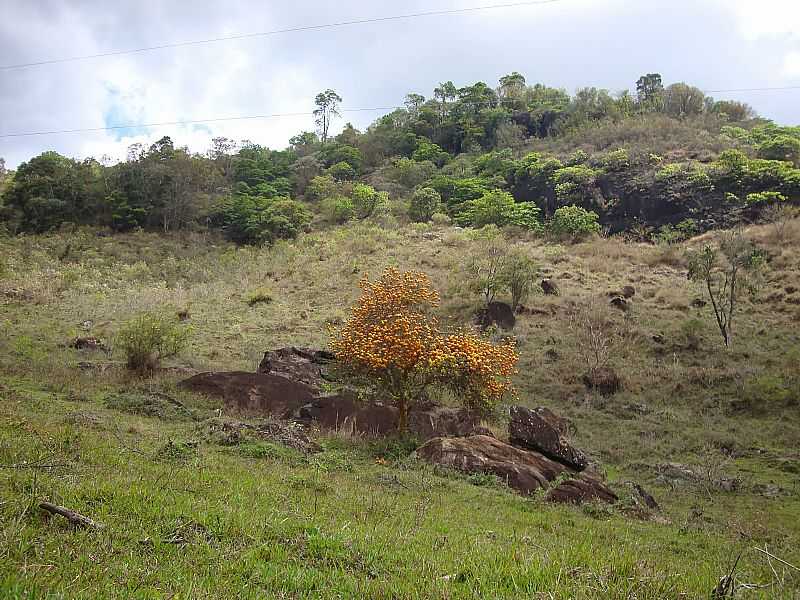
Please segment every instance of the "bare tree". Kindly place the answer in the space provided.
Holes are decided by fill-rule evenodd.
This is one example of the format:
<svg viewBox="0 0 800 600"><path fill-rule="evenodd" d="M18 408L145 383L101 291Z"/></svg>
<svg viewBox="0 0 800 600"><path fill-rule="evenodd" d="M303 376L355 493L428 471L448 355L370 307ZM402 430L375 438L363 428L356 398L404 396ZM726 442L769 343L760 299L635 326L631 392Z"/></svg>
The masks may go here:
<svg viewBox="0 0 800 600"><path fill-rule="evenodd" d="M733 231L721 235L717 246L707 245L700 251L690 252L688 256L689 267L688 278L705 286L712 305L716 321L726 347L730 346L731 342L733 319L738 300L744 290L754 293L758 289L759 278L764 266L764 257L751 241L744 237L740 231Z"/></svg>

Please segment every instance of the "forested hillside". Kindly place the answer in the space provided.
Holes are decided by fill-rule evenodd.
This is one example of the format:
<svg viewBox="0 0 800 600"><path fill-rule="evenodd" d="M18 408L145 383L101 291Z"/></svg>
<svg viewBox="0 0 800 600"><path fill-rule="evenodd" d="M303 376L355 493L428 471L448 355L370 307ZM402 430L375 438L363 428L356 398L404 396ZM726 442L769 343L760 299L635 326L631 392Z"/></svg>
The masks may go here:
<svg viewBox="0 0 800 600"><path fill-rule="evenodd" d="M500 79L496 89L482 82L459 88L449 81L438 86L430 99L412 92L403 107L381 117L362 133L347 124L339 135L330 137L343 99L331 89L316 96L316 131L294 135L287 150L271 150L253 142L216 138L206 154L193 154L166 136L149 147L131 146L126 160L115 165L89 158L78 160L47 151L20 165L16 172L0 171L0 218L9 232L44 232L68 223L103 225L121 231L137 228L166 231L212 227L222 229L230 239L242 243L266 243L292 237L309 227L360 219L434 221L479 226L489 223L539 229L562 207L613 232L630 229L639 238L678 239L713 227L753 220L764 206L800 199L800 127L786 127L758 118L746 103L716 100L684 82L663 86L660 74L647 74L638 79L635 93L583 88L573 94L538 83L531 86L517 71Z"/></svg>

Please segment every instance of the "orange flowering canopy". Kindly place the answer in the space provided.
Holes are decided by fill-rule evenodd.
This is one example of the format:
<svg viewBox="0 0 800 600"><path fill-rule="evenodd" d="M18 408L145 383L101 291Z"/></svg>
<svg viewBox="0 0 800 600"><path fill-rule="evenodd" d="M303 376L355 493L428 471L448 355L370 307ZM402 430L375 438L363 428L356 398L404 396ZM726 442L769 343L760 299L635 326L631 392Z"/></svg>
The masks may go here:
<svg viewBox="0 0 800 600"><path fill-rule="evenodd" d="M513 372L518 357L512 340L497 346L470 332L460 332L447 335L440 332L437 320L429 312L438 305L439 297L426 274L419 272L402 272L389 267L378 281L371 282L365 277L361 282L362 293L347 323L333 335L331 347L341 365L372 384L391 398L399 408L402 429L409 404L417 399L427 386L437 384L449 389L467 406L476 409L487 409L499 401L511 388L508 378Z"/></svg>

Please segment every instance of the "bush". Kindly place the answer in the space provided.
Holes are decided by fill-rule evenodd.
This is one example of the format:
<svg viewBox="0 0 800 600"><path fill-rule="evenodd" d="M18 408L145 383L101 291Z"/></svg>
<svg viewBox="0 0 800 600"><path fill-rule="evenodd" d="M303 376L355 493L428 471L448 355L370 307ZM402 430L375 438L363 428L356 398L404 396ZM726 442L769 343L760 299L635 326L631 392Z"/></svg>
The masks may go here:
<svg viewBox="0 0 800 600"><path fill-rule="evenodd" d="M344 196L338 196L327 198L321 203L321 213L327 222L337 224L342 224L352 219L355 215L355 209L352 200Z"/></svg>
<svg viewBox="0 0 800 600"><path fill-rule="evenodd" d="M222 222L227 237L238 244L270 244L279 239L292 239L309 226L312 216L304 204L287 198L269 198L244 194L236 194L224 200L215 218Z"/></svg>
<svg viewBox="0 0 800 600"><path fill-rule="evenodd" d="M117 337L117 344L125 354L127 367L138 372L147 372L156 369L163 359L179 354L186 346L190 333L190 329L160 315L146 313L135 318L124 325Z"/></svg>
<svg viewBox="0 0 800 600"><path fill-rule="evenodd" d="M372 186L360 183L354 183L351 196L354 214L358 219L365 219L373 215L376 209L380 206L388 204L388 192L377 192Z"/></svg>
<svg viewBox="0 0 800 600"><path fill-rule="evenodd" d="M495 190L486 193L479 198L467 202L462 211L456 214L456 219L460 224L479 228L488 225L495 225L499 227L512 225L536 231L542 228L539 219L539 209L535 204L528 202L517 203L510 193L500 190Z"/></svg>
<svg viewBox="0 0 800 600"><path fill-rule="evenodd" d="M511 295L512 303L511 302L512 310L516 311L517 307L528 298L535 278L538 274L538 267L534 261L520 250L510 252L501 269L500 278L507 288Z"/></svg>
<svg viewBox="0 0 800 600"><path fill-rule="evenodd" d="M451 225L452 221L449 216L445 214L440 212L436 212L431 216L431 220L434 225L440 226L444 226Z"/></svg>
<svg viewBox="0 0 800 600"><path fill-rule="evenodd" d="M320 201L332 197L336 195L339 187L333 177L329 175L313 177L305 189L305 198L315 201Z"/></svg>
<svg viewBox="0 0 800 600"><path fill-rule="evenodd" d="M598 222L599 217L595 212L587 210L581 207L572 205L563 207L556 209L553 216L548 225L549 232L554 236L560 239L571 238L573 241L585 238L590 235L600 233L600 226Z"/></svg>
<svg viewBox="0 0 800 600"><path fill-rule="evenodd" d="M351 181L355 178L357 173L354 167L347 162L342 161L335 164L328 168L326 172L327 174L337 181Z"/></svg>
<svg viewBox="0 0 800 600"><path fill-rule="evenodd" d="M772 191L760 192L747 194L745 201L747 205L757 205L778 203L786 201L786 196L778 192Z"/></svg>
<svg viewBox="0 0 800 600"><path fill-rule="evenodd" d="M441 196L435 189L427 187L416 189L412 196L408 212L410 220L417 222L429 222L435 214L441 210Z"/></svg>

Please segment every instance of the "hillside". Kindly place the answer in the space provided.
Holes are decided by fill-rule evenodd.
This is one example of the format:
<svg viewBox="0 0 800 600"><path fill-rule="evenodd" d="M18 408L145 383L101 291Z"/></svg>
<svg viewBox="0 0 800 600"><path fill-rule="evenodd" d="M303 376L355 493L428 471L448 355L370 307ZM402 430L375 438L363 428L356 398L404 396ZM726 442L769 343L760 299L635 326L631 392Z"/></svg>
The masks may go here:
<svg viewBox="0 0 800 600"><path fill-rule="evenodd" d="M731 347L723 346L703 285L687 280L686 251L712 241L714 234L652 243L592 235L570 244L517 226L504 229L502 243L536 262L536 285L512 331L520 357L514 382L521 406L547 406L573 423L569 440L585 451L620 498L619 503L564 506L516 494L497 478L442 469L415 458L411 441L363 438L339 432L313 433L323 452L309 455L272 443L220 444L202 425L225 409L221 400L185 391L177 383L195 371L255 370L265 351L289 345L327 347L330 327L345 321L363 275L378 276L387 266L426 272L443 299L435 314L448 326L468 325L482 302L469 265L486 251L479 234L444 222L403 224L386 212L261 246L235 245L227 230L115 232L93 227L63 227L64 232L0 236L0 597L182 597L549 598L705 598L735 563L736 598L792 598L800 592L799 563L800 381L798 377L800 302L800 220L789 220L779 237L775 224L751 225L744 232L766 258L767 270L756 295L740 298ZM187 348L147 378L129 372L116 345L124 325L146 310L184 319L191 330ZM585 333L576 315L587 306L602 313L609 363L622 379L622 390L608 397L585 387ZM583 138L591 157L616 145L633 123L600 125ZM105 525L101 530L77 529L37 508L44 499L69 507ZM536 151L559 156L577 140L566 136L536 141ZM68 347L73 339L93 335L112 348L111 354ZM631 481L653 494L661 509L649 511L637 500ZM623 313L608 302L626 284L636 289ZM506 437L502 406L486 423L500 439ZM670 163L698 169L690 155L667 157L667 146L655 149ZM557 282L561 295L543 295L537 287L541 277ZM678 133L684 125L657 116L637 118L636 123L668 123ZM462 163L470 178L474 157L452 159L450 177ZM364 172L376 190L383 172L397 165ZM510 335L490 328L491 340ZM747 169L766 164L748 158Z"/></svg>
<svg viewBox="0 0 800 600"><path fill-rule="evenodd" d="M131 145L126 160L115 164L93 158L73 159L49 151L28 160L11 173L0 167L0 223L10 232L47 232L67 224L108 226L119 232L142 228L153 231L215 230L238 243L262 244L295 237L299 232L374 217L401 222L454 222L465 226L512 225L535 230L545 228L558 209L576 206L595 214L601 227L611 232L632 231L642 240L681 239L715 228L756 221L766 206L800 200L800 129L758 118L750 106L737 101L715 100L687 83L664 84L657 73L638 78L635 94L583 87L573 94L539 83L531 85L517 71L501 78L495 88L481 82L459 88L450 80L436 87L431 98L412 92L403 106L379 118L363 133L348 124L334 137L344 99L331 89L315 97L316 132L304 131L292 137L288 149L272 150L253 142L216 137L205 154L193 153L166 136L148 147Z"/></svg>

